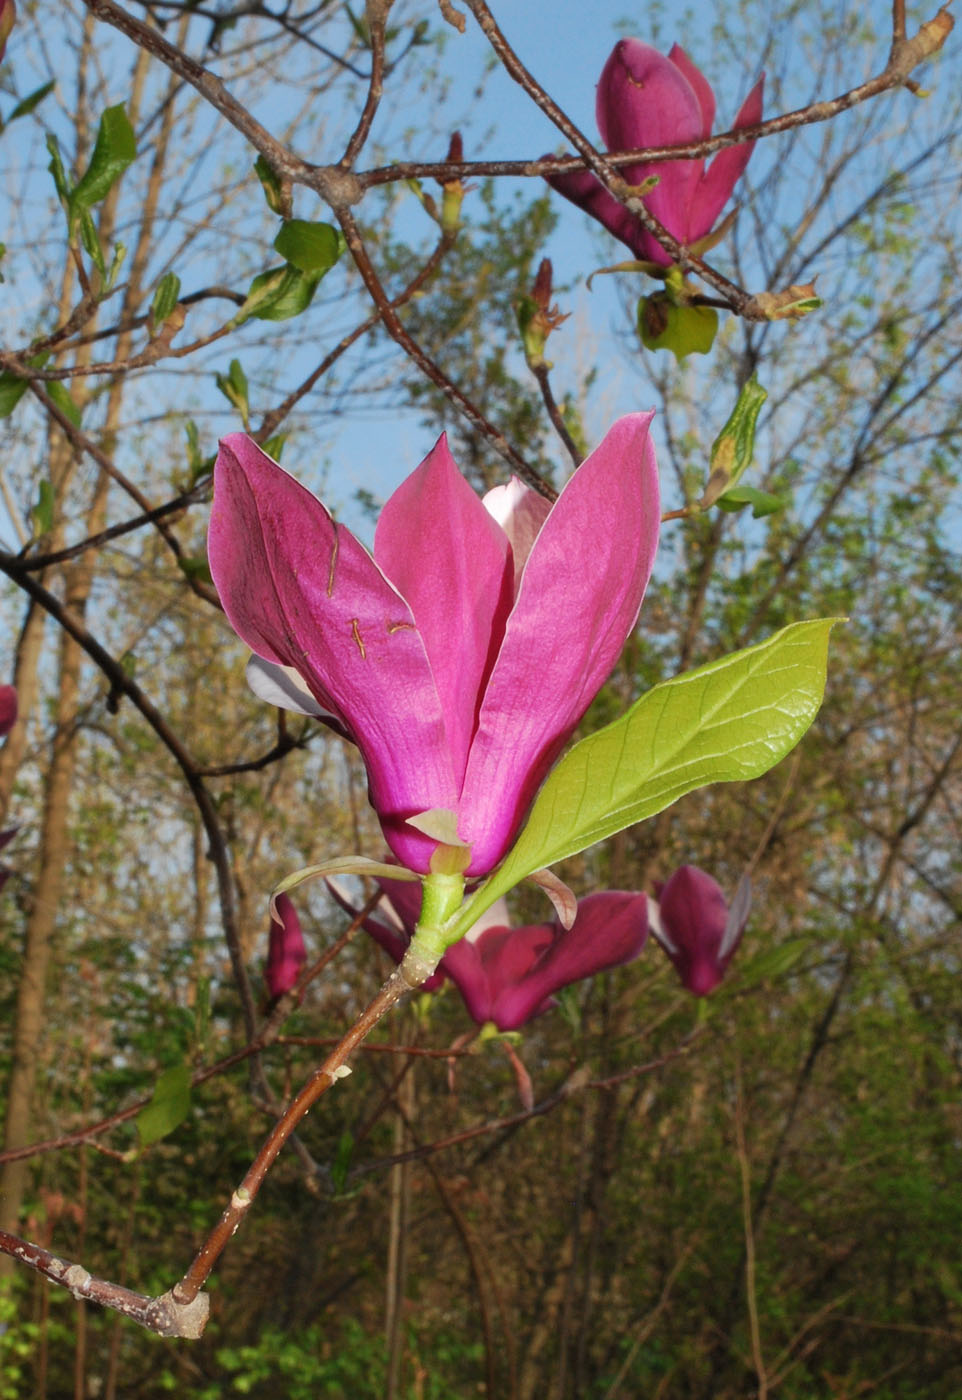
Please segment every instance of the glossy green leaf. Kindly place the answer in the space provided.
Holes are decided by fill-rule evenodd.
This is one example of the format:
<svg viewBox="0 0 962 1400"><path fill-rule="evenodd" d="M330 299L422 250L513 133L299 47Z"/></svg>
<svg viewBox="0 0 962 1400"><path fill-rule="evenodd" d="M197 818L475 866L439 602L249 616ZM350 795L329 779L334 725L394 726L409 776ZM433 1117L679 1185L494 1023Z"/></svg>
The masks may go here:
<svg viewBox="0 0 962 1400"><path fill-rule="evenodd" d="M536 870L574 854L666 808L687 792L717 781L745 781L767 772L798 742L816 716L825 689L828 636L837 619L821 619L788 626L763 643L722 658L653 688L618 719L575 745L553 769L537 797L517 844L445 931L445 940L460 936L500 896Z"/></svg>
<svg viewBox="0 0 962 1400"><path fill-rule="evenodd" d="M114 184L136 157L136 137L123 105L119 104L106 110L101 117L93 152L86 171L69 196L72 212L87 209L103 200Z"/></svg>
<svg viewBox="0 0 962 1400"><path fill-rule="evenodd" d="M146 1147L164 1138L176 1129L186 1118L190 1111L191 1095L191 1069L186 1063L173 1066L162 1073L157 1082L150 1102L141 1110L136 1119L137 1130L141 1146Z"/></svg>
<svg viewBox="0 0 962 1400"><path fill-rule="evenodd" d="M302 220L290 220L284 223L273 244L276 251L298 270L310 276L323 276L337 261L346 247L344 238L340 231L331 225L323 222L314 223Z"/></svg>

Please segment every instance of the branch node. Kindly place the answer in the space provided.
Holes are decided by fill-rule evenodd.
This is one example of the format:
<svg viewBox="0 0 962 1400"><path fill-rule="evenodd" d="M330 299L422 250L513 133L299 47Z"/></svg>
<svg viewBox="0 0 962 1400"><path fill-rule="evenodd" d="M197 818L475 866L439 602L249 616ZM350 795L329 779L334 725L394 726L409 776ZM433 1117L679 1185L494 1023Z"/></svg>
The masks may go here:
<svg viewBox="0 0 962 1400"><path fill-rule="evenodd" d="M195 1340L202 1336L209 1316L210 1304L209 1294L200 1292L190 1302L182 1303L176 1300L172 1290L149 1302L146 1317L148 1326L159 1335Z"/></svg>

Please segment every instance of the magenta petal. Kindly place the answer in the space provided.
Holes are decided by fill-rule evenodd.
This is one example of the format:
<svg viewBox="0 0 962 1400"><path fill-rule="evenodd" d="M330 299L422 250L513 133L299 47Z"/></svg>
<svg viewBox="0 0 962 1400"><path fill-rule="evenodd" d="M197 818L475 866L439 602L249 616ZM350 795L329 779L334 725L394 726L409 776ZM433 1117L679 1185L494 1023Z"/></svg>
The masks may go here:
<svg viewBox="0 0 962 1400"><path fill-rule="evenodd" d="M707 138L711 134L716 106L713 90L701 71L694 63L684 49L676 43L669 52L668 58L679 70L689 83L697 98L702 116L702 130L701 135Z"/></svg>
<svg viewBox="0 0 962 1400"><path fill-rule="evenodd" d="M274 903L279 922L272 914L269 933L269 951L265 971L265 980L271 998L280 997L293 988L307 960L307 953L297 912L290 898L285 894L276 895Z"/></svg>
<svg viewBox="0 0 962 1400"><path fill-rule="evenodd" d="M659 893L659 918L672 947L665 946L684 986L695 995L705 995L721 982L728 959L720 956L728 919L728 908L722 889L712 877L694 866L683 866L671 876Z"/></svg>
<svg viewBox="0 0 962 1400"><path fill-rule="evenodd" d="M550 997L563 987L633 959L641 952L648 934L648 912L646 895L611 891L598 893L579 901L578 914L572 928L566 931L555 925L557 932L551 944L527 976L504 989L495 1001L493 1018L501 1030L515 1029L536 1014Z"/></svg>
<svg viewBox="0 0 962 1400"><path fill-rule="evenodd" d="M474 849L469 874L486 873L502 858L546 773L614 665L635 622L655 556L660 520L657 468L649 435L650 413L622 417L569 480L543 526L528 559L517 600L484 695L461 798L459 830Z"/></svg>
<svg viewBox="0 0 962 1400"><path fill-rule="evenodd" d="M243 640L263 659L296 669L321 705L339 718L358 744L367 767L372 799L389 845L400 860L411 868L426 871L435 843L406 824L405 817L436 807L456 808L457 792L440 701L429 661L409 607L351 533L336 525L323 505L241 433L223 440L215 469L215 492L209 536L209 556L212 573L228 618Z"/></svg>
<svg viewBox="0 0 962 1400"><path fill-rule="evenodd" d="M477 945L465 937L446 950L440 966L456 985L462 997L469 1015L477 1024L482 1025L491 1019L492 1001L487 974L483 966Z"/></svg>
<svg viewBox="0 0 962 1400"><path fill-rule="evenodd" d="M548 183L557 191L597 219L611 233L633 251L638 258L653 260L665 265L670 264L670 258L632 214L611 195L592 173L585 171L547 177Z"/></svg>
<svg viewBox="0 0 962 1400"><path fill-rule="evenodd" d="M458 470L443 435L429 455L392 495L382 510L376 529L374 551L376 562L407 601L428 656L442 706L456 780L462 779L476 716L478 695L500 639L513 594L508 538Z"/></svg>
<svg viewBox="0 0 962 1400"><path fill-rule="evenodd" d="M748 163L755 145L753 141L725 148L716 155L703 174L696 188L689 212L687 241L695 242L710 232ZM764 76L752 89L739 111L732 129L737 130L760 123L763 115Z"/></svg>
<svg viewBox="0 0 962 1400"><path fill-rule="evenodd" d="M18 711L17 691L13 685L0 685L0 737L7 734L16 722Z"/></svg>

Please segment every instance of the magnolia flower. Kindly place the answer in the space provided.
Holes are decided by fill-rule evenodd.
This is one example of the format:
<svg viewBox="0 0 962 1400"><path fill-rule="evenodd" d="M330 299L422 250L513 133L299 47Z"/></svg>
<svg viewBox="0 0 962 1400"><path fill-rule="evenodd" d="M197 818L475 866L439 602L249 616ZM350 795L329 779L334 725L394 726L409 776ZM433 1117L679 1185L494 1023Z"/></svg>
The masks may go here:
<svg viewBox="0 0 962 1400"><path fill-rule="evenodd" d="M320 717L357 743L367 768L370 796L389 846L402 865L425 874L438 847L463 845L462 868L475 877L491 870L506 853L540 784L612 668L636 619L653 563L659 527L658 472L649 435L650 413L622 418L573 475L553 506L515 479L480 499L458 472L444 438L386 502L376 528L373 558L321 503L241 433L224 439L217 460L209 545L210 566L227 618L256 655L247 674L256 693L273 703Z"/></svg>
<svg viewBox="0 0 962 1400"><path fill-rule="evenodd" d="M651 931L673 963L685 988L697 996L707 995L721 982L741 939L748 917L751 898L750 882L746 876L740 882L730 908L720 887L711 876L694 866L686 865L677 870L666 883L655 885L657 900L649 900L649 922Z"/></svg>
<svg viewBox="0 0 962 1400"><path fill-rule="evenodd" d="M696 142L710 137L715 110L715 98L708 81L677 43L666 57L635 38L618 41L603 69L597 92L596 118L605 146L612 152ZM748 162L755 142L745 142L721 150L706 168L704 159L685 159L633 165L620 169L625 180L636 186L655 176L658 182L643 198L647 210L682 244L690 248L708 236ZM673 260L653 235L586 170L548 177L554 188L595 217L640 258L667 267ZM734 129L755 125L762 119L763 77L750 92L735 118Z"/></svg>
<svg viewBox="0 0 962 1400"><path fill-rule="evenodd" d="M563 987L634 959L641 951L648 934L648 909L645 895L618 891L594 893L579 901L573 925L566 930L557 919L547 924L511 927L505 900L498 900L460 941L448 948L424 990L433 990L447 978L456 983L470 1015L479 1025L491 1022L501 1031L517 1029L555 1004L553 995ZM409 943L418 917L420 890L406 881L378 880L384 895L381 906L383 919L365 918L363 926L398 964ZM357 914L335 882L328 881L332 893L346 911Z"/></svg>
<svg viewBox="0 0 962 1400"><path fill-rule="evenodd" d="M275 899L276 916L272 914L269 935L269 949L265 972L265 980L271 999L278 999L294 987L307 959L306 949L298 916L291 900L286 894L278 894Z"/></svg>
<svg viewBox="0 0 962 1400"><path fill-rule="evenodd" d="M7 39L14 25L16 18L16 12L14 0L0 0L0 61L4 57Z"/></svg>

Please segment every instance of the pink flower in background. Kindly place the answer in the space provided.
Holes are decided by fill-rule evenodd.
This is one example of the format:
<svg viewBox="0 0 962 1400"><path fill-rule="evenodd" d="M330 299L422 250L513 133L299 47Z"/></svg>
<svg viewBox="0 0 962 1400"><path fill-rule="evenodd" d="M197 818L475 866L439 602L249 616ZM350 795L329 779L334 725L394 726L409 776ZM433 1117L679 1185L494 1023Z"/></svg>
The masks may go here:
<svg viewBox="0 0 962 1400"><path fill-rule="evenodd" d="M210 567L228 619L255 654L248 677L262 699L320 717L356 742L367 767L370 797L390 849L407 868L426 873L440 842L471 846L468 875L486 874L504 857L538 788L611 669L634 625L652 567L659 529L657 465L649 436L650 413L619 420L573 475L553 506L516 480L479 498L460 474L443 439L386 502L378 522L372 557L320 502L241 433L225 438L218 454L209 542Z"/></svg>
<svg viewBox="0 0 962 1400"><path fill-rule="evenodd" d="M711 136L716 101L710 84L681 47L675 44L667 57L636 39L625 39L616 44L603 69L597 92L596 118L605 146L612 152L696 142ZM640 164L620 168L625 181L636 186L655 176L659 183L643 198L648 211L681 243L688 248L708 236L751 157L754 141L722 149L706 167L704 159L686 159ZM668 267L673 260L641 223L606 190L593 173L582 171L548 177L553 187L596 218L640 258ZM752 89L735 118L734 129L755 125L762 120L763 77Z"/></svg>
<svg viewBox="0 0 962 1400"><path fill-rule="evenodd" d="M17 693L15 687L11 685L0 685L0 738L9 733L16 721L18 714L18 706Z"/></svg>
<svg viewBox="0 0 962 1400"><path fill-rule="evenodd" d="M0 0L0 61L4 57L7 40L16 20L16 12L14 0Z"/></svg>
<svg viewBox="0 0 962 1400"><path fill-rule="evenodd" d="M650 900L649 915L651 931L673 963L685 988L697 996L707 995L721 982L741 939L748 917L751 898L750 883L746 876L740 882L730 908L720 887L711 876L694 866L686 865L677 870L664 885L655 885L657 900Z"/></svg>
<svg viewBox="0 0 962 1400"><path fill-rule="evenodd" d="M643 948L648 933L648 912L646 895L607 890L579 900L572 928L565 930L557 920L544 924L511 928L505 901L499 900L460 941L448 948L425 990L433 990L447 978L456 983L470 1015L479 1024L493 1022L501 1031L517 1029L552 1006L554 994L564 987L636 958ZM401 960L409 942L419 912L420 888L407 882L379 880L386 899L382 903L383 919L367 918L362 925L397 963ZM357 913L336 885L328 881L334 895L348 912Z"/></svg>
<svg viewBox="0 0 962 1400"><path fill-rule="evenodd" d="M279 894L275 900L276 911L280 921L272 915L269 933L269 949L265 972L265 980L271 999L278 999L293 988L308 958L298 916L291 900L286 894Z"/></svg>

